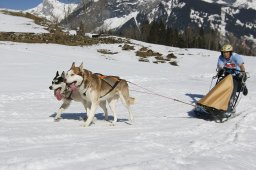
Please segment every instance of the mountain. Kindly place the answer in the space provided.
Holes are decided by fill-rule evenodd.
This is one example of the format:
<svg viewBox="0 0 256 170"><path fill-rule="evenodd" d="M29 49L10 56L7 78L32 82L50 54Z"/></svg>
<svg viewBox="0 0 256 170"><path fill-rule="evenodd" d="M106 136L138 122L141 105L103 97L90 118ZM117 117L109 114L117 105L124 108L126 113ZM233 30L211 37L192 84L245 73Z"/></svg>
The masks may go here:
<svg viewBox="0 0 256 170"><path fill-rule="evenodd" d="M220 1L216 0L203 0L203 1L211 3L216 3L223 4L235 7L242 8L252 9L256 10L256 1L254 0L224 0Z"/></svg>
<svg viewBox="0 0 256 170"><path fill-rule="evenodd" d="M144 23L161 22L165 23L165 27L171 27L183 32L188 26L195 29L214 30L220 34L220 37L229 37L228 41L234 41L233 39L236 39L236 45L245 43L247 48L255 49L253 45L255 40L256 24L256 20L251 16L256 16L256 2L242 0L225 0L221 1L213 0L154 0L155 1L145 0L99 0L95 1L85 1L79 5L73 13L69 15L68 20L69 22L62 23L63 25L72 28L80 27L82 22L87 32L94 31L98 31L102 32L110 30L126 36L127 32L132 35L136 35L141 33L141 27ZM227 41L225 38L220 38L221 42Z"/></svg>
<svg viewBox="0 0 256 170"><path fill-rule="evenodd" d="M252 35L254 30L255 32L256 23L253 17L248 16L255 16L256 12L256 2L239 1L229 0L221 1L222 4L212 0L157 0L153 1L143 0L138 1L136 0L121 0L117 1L113 0L101 0L99 1L92 1L85 3L81 3L77 9L70 17L73 20L68 25L78 25L80 20L85 23L86 27L89 31L101 28L113 29L119 27L132 18L135 18L139 24L146 20L150 22L154 20L162 20L166 22L167 26L175 26L179 28L183 28L189 25L194 24L200 27L202 26L209 27L223 31L222 27L227 28L227 31L239 33L239 31L233 30L228 26L235 23L235 27L244 26L248 28L252 28L250 32Z"/></svg>
<svg viewBox="0 0 256 170"><path fill-rule="evenodd" d="M43 2L36 7L25 11L41 17L43 17L51 21L55 22L59 22L75 10L78 5L79 4L74 3L70 3L70 4L63 3L57 0L43 0Z"/></svg>

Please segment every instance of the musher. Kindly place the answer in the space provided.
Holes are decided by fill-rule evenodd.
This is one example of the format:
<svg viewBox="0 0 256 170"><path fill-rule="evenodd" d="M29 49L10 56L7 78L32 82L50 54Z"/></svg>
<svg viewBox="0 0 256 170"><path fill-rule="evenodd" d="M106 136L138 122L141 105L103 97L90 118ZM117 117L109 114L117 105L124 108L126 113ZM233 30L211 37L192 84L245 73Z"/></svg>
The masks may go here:
<svg viewBox="0 0 256 170"><path fill-rule="evenodd" d="M217 66L218 76L220 76L224 73L225 75L230 74L232 74L233 78L234 89L233 92L231 99L232 100L236 93L242 91L245 96L248 94L248 90L244 83L247 79L247 76L245 70L244 62L242 58L239 54L233 52L233 48L232 45L228 44L225 44L221 49L221 55L219 56Z"/></svg>

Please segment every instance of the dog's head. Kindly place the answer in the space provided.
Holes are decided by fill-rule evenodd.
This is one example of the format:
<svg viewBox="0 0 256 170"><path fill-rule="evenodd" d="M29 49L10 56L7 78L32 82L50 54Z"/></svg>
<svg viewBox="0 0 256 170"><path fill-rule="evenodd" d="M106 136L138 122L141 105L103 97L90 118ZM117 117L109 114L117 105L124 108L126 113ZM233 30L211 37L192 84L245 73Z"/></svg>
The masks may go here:
<svg viewBox="0 0 256 170"><path fill-rule="evenodd" d="M63 93L66 89L65 77L65 73L64 70L60 76L58 71L57 70L55 77L53 79L52 84L49 88L50 90L54 90L54 94L57 99L57 100L61 100L62 99L62 95Z"/></svg>
<svg viewBox="0 0 256 170"><path fill-rule="evenodd" d="M66 82L71 91L76 90L78 86L80 86L82 83L84 79L84 74L83 63L78 67L76 67L74 62L73 62L71 67L69 71L66 74Z"/></svg>

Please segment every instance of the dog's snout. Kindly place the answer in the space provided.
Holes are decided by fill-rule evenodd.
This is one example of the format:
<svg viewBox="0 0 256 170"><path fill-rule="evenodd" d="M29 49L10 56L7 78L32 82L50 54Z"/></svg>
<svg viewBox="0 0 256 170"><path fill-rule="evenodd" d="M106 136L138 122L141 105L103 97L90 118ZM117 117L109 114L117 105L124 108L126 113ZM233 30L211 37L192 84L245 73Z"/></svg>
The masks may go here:
<svg viewBox="0 0 256 170"><path fill-rule="evenodd" d="M66 77L65 79L64 77L64 83L68 82L67 81Z"/></svg>
<svg viewBox="0 0 256 170"><path fill-rule="evenodd" d="M49 86L49 89L52 90L52 86Z"/></svg>

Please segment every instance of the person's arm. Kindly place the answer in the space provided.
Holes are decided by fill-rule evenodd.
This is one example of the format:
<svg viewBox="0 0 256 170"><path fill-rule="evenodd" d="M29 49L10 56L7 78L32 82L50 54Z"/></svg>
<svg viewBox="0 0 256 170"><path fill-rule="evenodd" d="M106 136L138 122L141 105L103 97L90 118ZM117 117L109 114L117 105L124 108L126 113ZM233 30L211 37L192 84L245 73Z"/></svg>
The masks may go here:
<svg viewBox="0 0 256 170"><path fill-rule="evenodd" d="M235 54L234 58L235 56L235 61L240 69L240 71L245 72L244 62L241 56L237 54Z"/></svg>
<svg viewBox="0 0 256 170"><path fill-rule="evenodd" d="M244 72L245 72L245 69L244 64L240 64L239 66L241 71Z"/></svg>
<svg viewBox="0 0 256 170"><path fill-rule="evenodd" d="M239 76L238 76L241 80L241 81L245 82L247 79L247 73L246 75L244 64L240 64L239 66L241 71L239 74Z"/></svg>
<svg viewBox="0 0 256 170"><path fill-rule="evenodd" d="M220 56L217 63L217 70L222 70L224 67L224 63L220 58Z"/></svg>

